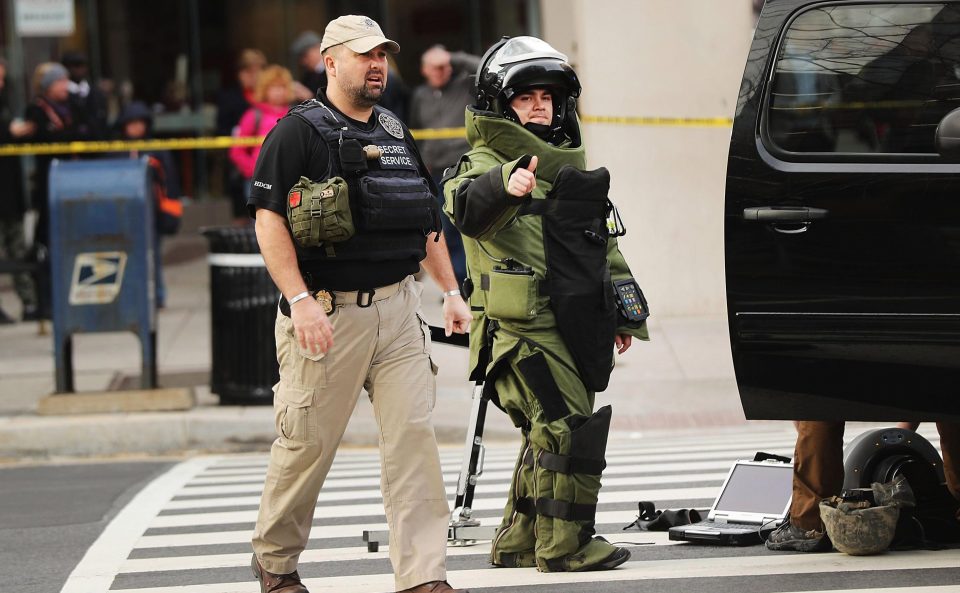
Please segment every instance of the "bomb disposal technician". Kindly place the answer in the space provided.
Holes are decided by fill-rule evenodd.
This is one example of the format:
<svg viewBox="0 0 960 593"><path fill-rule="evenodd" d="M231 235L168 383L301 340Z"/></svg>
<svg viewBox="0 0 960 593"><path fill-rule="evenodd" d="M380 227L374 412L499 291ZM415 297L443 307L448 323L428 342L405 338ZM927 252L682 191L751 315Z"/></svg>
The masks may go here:
<svg viewBox="0 0 960 593"><path fill-rule="evenodd" d="M614 344L622 354L634 338L647 339L645 302L616 244L623 228L607 196L610 178L606 168L588 172L574 105L581 86L565 56L533 36L501 40L486 52L478 73L477 103L466 110L466 129L471 149L444 180L445 210L463 235L469 273L469 301L475 316L470 333L472 379L484 379L484 390L522 431L522 445L502 523L492 544L492 564L505 567L535 567L544 572L582 571L614 568L629 559L629 552L595 536L595 514L611 414L610 405L593 412L594 393L606 389L613 363Z"/></svg>
<svg viewBox="0 0 960 593"><path fill-rule="evenodd" d="M448 509L431 415L435 399L435 367L430 359L429 329L419 313L421 286L413 277L421 262L445 292L443 312L447 332L464 333L471 318L469 309L459 294L440 230L436 191L407 128L392 114L376 104L387 86L387 53L400 51L371 18L346 15L328 23L321 46L329 86L282 118L265 140L257 162L249 205L255 216L258 241L269 272L282 293L275 331L281 378L275 389L277 439L273 445L253 541L252 567L263 593L307 593L296 568L307 543L317 498L361 389L368 392L380 431L381 486L390 536L389 546L397 590L415 593L460 593L444 581Z"/></svg>

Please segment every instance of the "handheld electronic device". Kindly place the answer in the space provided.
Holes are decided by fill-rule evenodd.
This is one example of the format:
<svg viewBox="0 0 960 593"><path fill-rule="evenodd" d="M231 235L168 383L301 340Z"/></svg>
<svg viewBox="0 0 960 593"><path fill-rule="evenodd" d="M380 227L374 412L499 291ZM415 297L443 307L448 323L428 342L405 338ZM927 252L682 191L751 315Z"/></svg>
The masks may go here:
<svg viewBox="0 0 960 593"><path fill-rule="evenodd" d="M647 302L640 288L634 278L631 278L613 282L616 295L617 306L621 314L630 322L641 322L645 320L649 317L649 311Z"/></svg>

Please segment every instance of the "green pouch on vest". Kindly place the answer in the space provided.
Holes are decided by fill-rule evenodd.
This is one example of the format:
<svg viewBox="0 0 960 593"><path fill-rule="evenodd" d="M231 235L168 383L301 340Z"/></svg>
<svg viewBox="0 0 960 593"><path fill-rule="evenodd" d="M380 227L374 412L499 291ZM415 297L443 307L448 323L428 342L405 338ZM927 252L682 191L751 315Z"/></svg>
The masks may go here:
<svg viewBox="0 0 960 593"><path fill-rule="evenodd" d="M295 239L301 247L317 247L327 242L341 242L351 238L356 233L350 206L347 181L340 177L335 177L319 182L312 181L302 176L299 181L289 190L287 202L287 215Z"/></svg>
<svg viewBox="0 0 960 593"><path fill-rule="evenodd" d="M537 309L536 305L537 297L537 282L532 270L522 269L514 269L494 268L489 275L489 286L486 298L486 314L492 318L501 319L531 320L536 317Z"/></svg>

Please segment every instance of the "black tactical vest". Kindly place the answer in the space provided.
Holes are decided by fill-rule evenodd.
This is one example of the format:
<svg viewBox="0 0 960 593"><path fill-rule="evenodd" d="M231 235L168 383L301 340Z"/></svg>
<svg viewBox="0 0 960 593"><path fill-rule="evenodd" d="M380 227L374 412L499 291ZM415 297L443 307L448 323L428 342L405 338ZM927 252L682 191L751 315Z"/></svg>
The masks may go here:
<svg viewBox="0 0 960 593"><path fill-rule="evenodd" d="M365 131L318 99L312 99L292 108L288 115L304 119L320 134L328 149L329 161L327 178L342 177L348 182L350 206L356 233L351 239L318 248L311 248L310 259L335 258L342 261L376 261L415 258L420 262L426 255L426 235L440 231L439 205L422 167L419 153L407 130L393 114L377 105L373 109L377 124L373 130ZM381 154L375 158L367 158L361 148L376 146Z"/></svg>

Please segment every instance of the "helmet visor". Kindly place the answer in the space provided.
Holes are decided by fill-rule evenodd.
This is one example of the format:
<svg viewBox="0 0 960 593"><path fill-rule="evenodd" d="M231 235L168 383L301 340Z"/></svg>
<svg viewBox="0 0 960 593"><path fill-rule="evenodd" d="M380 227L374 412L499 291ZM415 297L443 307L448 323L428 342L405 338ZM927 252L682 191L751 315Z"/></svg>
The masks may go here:
<svg viewBox="0 0 960 593"><path fill-rule="evenodd" d="M486 68L488 73L495 74L508 65L536 59L551 58L565 62L569 61L567 56L559 52L543 40L529 36L520 36L508 40L489 61Z"/></svg>

